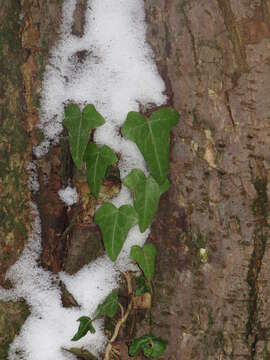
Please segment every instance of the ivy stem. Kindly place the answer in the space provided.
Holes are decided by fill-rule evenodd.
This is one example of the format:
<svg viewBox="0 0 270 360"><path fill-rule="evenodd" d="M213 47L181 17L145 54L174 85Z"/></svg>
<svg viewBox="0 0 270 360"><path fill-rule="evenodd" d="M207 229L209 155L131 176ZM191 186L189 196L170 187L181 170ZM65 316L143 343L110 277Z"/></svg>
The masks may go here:
<svg viewBox="0 0 270 360"><path fill-rule="evenodd" d="M119 308L120 306L121 313L121 317L125 316L124 315L124 309L120 302L118 302Z"/></svg>
<svg viewBox="0 0 270 360"><path fill-rule="evenodd" d="M131 276L129 272L125 272L124 274L127 285L128 294L129 296L132 295L132 287Z"/></svg>
<svg viewBox="0 0 270 360"><path fill-rule="evenodd" d="M111 338L106 347L104 360L110 360L110 355L113 348L113 343L116 339L122 326L127 320L133 308L132 286L130 274L127 271L124 275L126 280L128 292L128 295L132 297L131 298L126 311L117 323L115 327L114 332Z"/></svg>

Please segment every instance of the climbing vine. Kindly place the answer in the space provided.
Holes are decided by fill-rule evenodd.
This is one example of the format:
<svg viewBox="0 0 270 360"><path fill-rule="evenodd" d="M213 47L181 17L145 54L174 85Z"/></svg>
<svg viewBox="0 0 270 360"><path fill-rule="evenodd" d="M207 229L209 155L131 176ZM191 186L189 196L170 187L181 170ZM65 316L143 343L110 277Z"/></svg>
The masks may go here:
<svg viewBox="0 0 270 360"><path fill-rule="evenodd" d="M168 179L169 159L169 137L171 129L178 124L179 114L174 109L166 107L153 112L149 119L137 112L130 112L121 130L124 137L135 142L145 160L150 176L147 177L141 169L134 169L123 179L123 183L131 192L134 202L133 206L129 205L123 205L118 208L108 202L103 203L95 213L94 220L101 230L105 250L112 261L116 260L122 249L129 231L137 223L142 234L152 222L158 207L160 196L169 189L170 183ZM95 333L94 321L104 316L113 319L117 313L121 313L120 319L116 323L112 336L107 345L104 360L110 360L113 355L117 356L117 349L113 346L121 328L127 321L132 312L141 309L150 309L152 297L152 281L155 265L156 249L153 244L147 244L142 247L136 245L131 248L130 257L138 266L141 274L126 271L123 275L125 279L128 295L128 301L124 308L119 299L119 292L116 288L107 296L103 303L98 306L92 318L88 316L83 316L78 319L79 324L78 331L71 340L76 341L85 336L88 332ZM93 105L88 105L81 111L77 104L69 104L65 110L65 116L64 125L68 131L71 155L76 167L80 169L85 161L87 178L90 190L94 196L98 198L101 185L108 167L116 163L118 158L114 151L106 145L100 147L89 141L91 132L94 128L104 125L105 119L97 111ZM131 341L129 348L129 356L135 356L141 352L148 357L156 358L162 356L167 346L167 342L149 333Z"/></svg>

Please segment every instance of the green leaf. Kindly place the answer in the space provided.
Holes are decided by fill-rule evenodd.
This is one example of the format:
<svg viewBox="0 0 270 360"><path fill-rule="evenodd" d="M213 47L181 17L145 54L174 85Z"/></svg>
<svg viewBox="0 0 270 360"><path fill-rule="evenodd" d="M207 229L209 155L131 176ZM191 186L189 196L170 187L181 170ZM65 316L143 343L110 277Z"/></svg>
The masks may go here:
<svg viewBox="0 0 270 360"><path fill-rule="evenodd" d="M122 128L122 134L127 138L135 142L143 155L150 173L161 186L163 184L168 176L169 160L169 136L171 128L177 125L179 118L178 112L171 108L162 108L152 114L149 120L139 113L135 112L130 112Z"/></svg>
<svg viewBox="0 0 270 360"><path fill-rule="evenodd" d="M115 315L117 311L118 307L118 290L113 290L106 298L103 303L99 305L94 315L95 319L96 318L103 316L108 316L109 318L113 318Z"/></svg>
<svg viewBox="0 0 270 360"><path fill-rule="evenodd" d="M137 224L138 220L136 211L132 206L126 205L121 206L118 210L112 203L105 203L96 211L94 219L96 224L100 226L106 251L111 260L115 261L119 254L122 248L129 231L133 226Z"/></svg>
<svg viewBox="0 0 270 360"><path fill-rule="evenodd" d="M168 179L166 179L164 183L161 185L160 186L160 193L161 195L168 191L170 187L171 184L170 183Z"/></svg>
<svg viewBox="0 0 270 360"><path fill-rule="evenodd" d="M145 175L143 171L139 169L133 169L123 180L124 185L127 187L132 190L135 189L138 184L144 182L146 179Z"/></svg>
<svg viewBox="0 0 270 360"><path fill-rule="evenodd" d="M92 324L92 320L88 317L87 316L83 316L76 320L80 322L80 324L77 333L75 334L71 340L73 341L77 341L86 335L89 330L93 335L96 331Z"/></svg>
<svg viewBox="0 0 270 360"><path fill-rule="evenodd" d="M152 244L146 244L142 249L141 247L136 245L131 247L130 257L139 265L148 281L151 281L154 271L155 265L156 247Z"/></svg>
<svg viewBox="0 0 270 360"><path fill-rule="evenodd" d="M164 340L160 338L158 338L152 335L145 335L143 336L133 340L130 346L129 351L129 355L132 356L136 356L141 351L143 351L144 355L148 357L157 358L163 355L167 347L167 341Z"/></svg>
<svg viewBox="0 0 270 360"><path fill-rule="evenodd" d="M167 346L167 341L163 340L164 339L157 338L153 336L149 343L145 344L143 347L143 352L145 356L153 358L157 358L161 357L166 350Z"/></svg>
<svg viewBox="0 0 270 360"><path fill-rule="evenodd" d="M133 357L134 356L138 355L143 348L149 341L149 336L147 335L145 335L143 336L133 340L129 348L129 355Z"/></svg>
<svg viewBox="0 0 270 360"><path fill-rule="evenodd" d="M84 154L88 143L91 130L95 128L104 124L105 122L104 118L98 113L93 105L87 105L81 113L79 106L75 104L69 104L65 109L65 113L64 126L67 128L69 136L70 147L72 158L77 168L81 168L82 166Z"/></svg>
<svg viewBox="0 0 270 360"><path fill-rule="evenodd" d="M136 277L136 296L138 296L142 295L146 293L151 293L151 291L149 287L146 283L144 276L138 276L140 277Z"/></svg>
<svg viewBox="0 0 270 360"><path fill-rule="evenodd" d="M97 145L93 143L87 144L87 146L84 158L86 162L87 174L87 178L91 191L96 198L98 198L99 193L101 185L106 173L108 166L109 166L117 162L117 157L113 150L108 147L109 146L104 145L99 149Z"/></svg>
<svg viewBox="0 0 270 360"><path fill-rule="evenodd" d="M158 208L159 199L163 192L167 191L170 185L168 180L161 186L157 183L153 177L146 178L142 170L137 169L133 169L123 180L124 185L128 187L133 192L134 198L134 206L138 214L140 231L143 233L148 227L151 223L156 212Z"/></svg>

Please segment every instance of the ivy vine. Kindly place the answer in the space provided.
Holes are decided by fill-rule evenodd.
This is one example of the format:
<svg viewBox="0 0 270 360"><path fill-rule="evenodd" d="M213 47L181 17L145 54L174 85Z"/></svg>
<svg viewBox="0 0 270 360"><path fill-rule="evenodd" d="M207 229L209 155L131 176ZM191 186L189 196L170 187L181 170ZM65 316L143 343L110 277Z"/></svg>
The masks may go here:
<svg viewBox="0 0 270 360"><path fill-rule="evenodd" d="M95 223L100 227L106 252L112 261L116 260L123 246L129 231L137 223L142 234L149 227L156 213L161 195L169 189L170 183L168 179L169 159L169 139L171 128L177 125L179 118L178 112L168 107L153 112L149 119L137 112L130 112L121 130L124 137L135 142L145 160L150 176L146 177L143 171L139 169L133 169L123 180L123 184L131 191L135 206L125 205L118 208L107 202L103 203L96 212L94 216ZM107 345L104 359L109 360L116 351L114 343L122 326L127 320L132 312L141 309L151 309L152 285L151 281L154 273L156 252L154 244L147 244L142 247L133 245L130 252L130 257L138 266L141 271L140 275L129 272L124 273L128 294L129 301L125 309L119 301L118 289L113 290L97 308L92 319L86 315L78 319L79 325L77 333L73 336L72 341L76 341L85 336L88 332L95 333L94 321L104 316L113 319L120 311L121 315L116 325L113 334ZM114 151L106 145L99 147L94 143L89 141L91 131L95 128L103 125L106 121L93 105L87 105L82 112L77 104L69 104L65 110L64 125L68 131L71 155L76 167L80 170L85 160L87 179L91 193L98 199L101 185L109 166L115 164L118 159ZM135 356L141 352L147 357L158 358L166 351L167 342L149 333L141 337L132 340L129 347L129 356ZM78 355L78 349L68 350Z"/></svg>

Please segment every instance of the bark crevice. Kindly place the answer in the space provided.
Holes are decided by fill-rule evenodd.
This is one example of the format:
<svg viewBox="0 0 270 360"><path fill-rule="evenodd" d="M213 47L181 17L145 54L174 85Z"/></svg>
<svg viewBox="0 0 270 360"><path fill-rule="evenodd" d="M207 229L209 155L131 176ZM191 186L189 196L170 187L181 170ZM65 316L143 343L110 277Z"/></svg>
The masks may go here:
<svg viewBox="0 0 270 360"><path fill-rule="evenodd" d="M257 177L253 182L257 195L252 204L252 210L256 223L253 236L254 238L254 249L250 261L247 277L247 282L249 286L248 309L248 321L246 327L246 339L250 347L250 359L254 360L256 356L256 351L258 340L265 340L264 330L261 325L258 317L259 299L260 301L259 294L258 281L262 266L266 245L269 235L269 229L268 220L269 210L267 190L267 179Z"/></svg>

